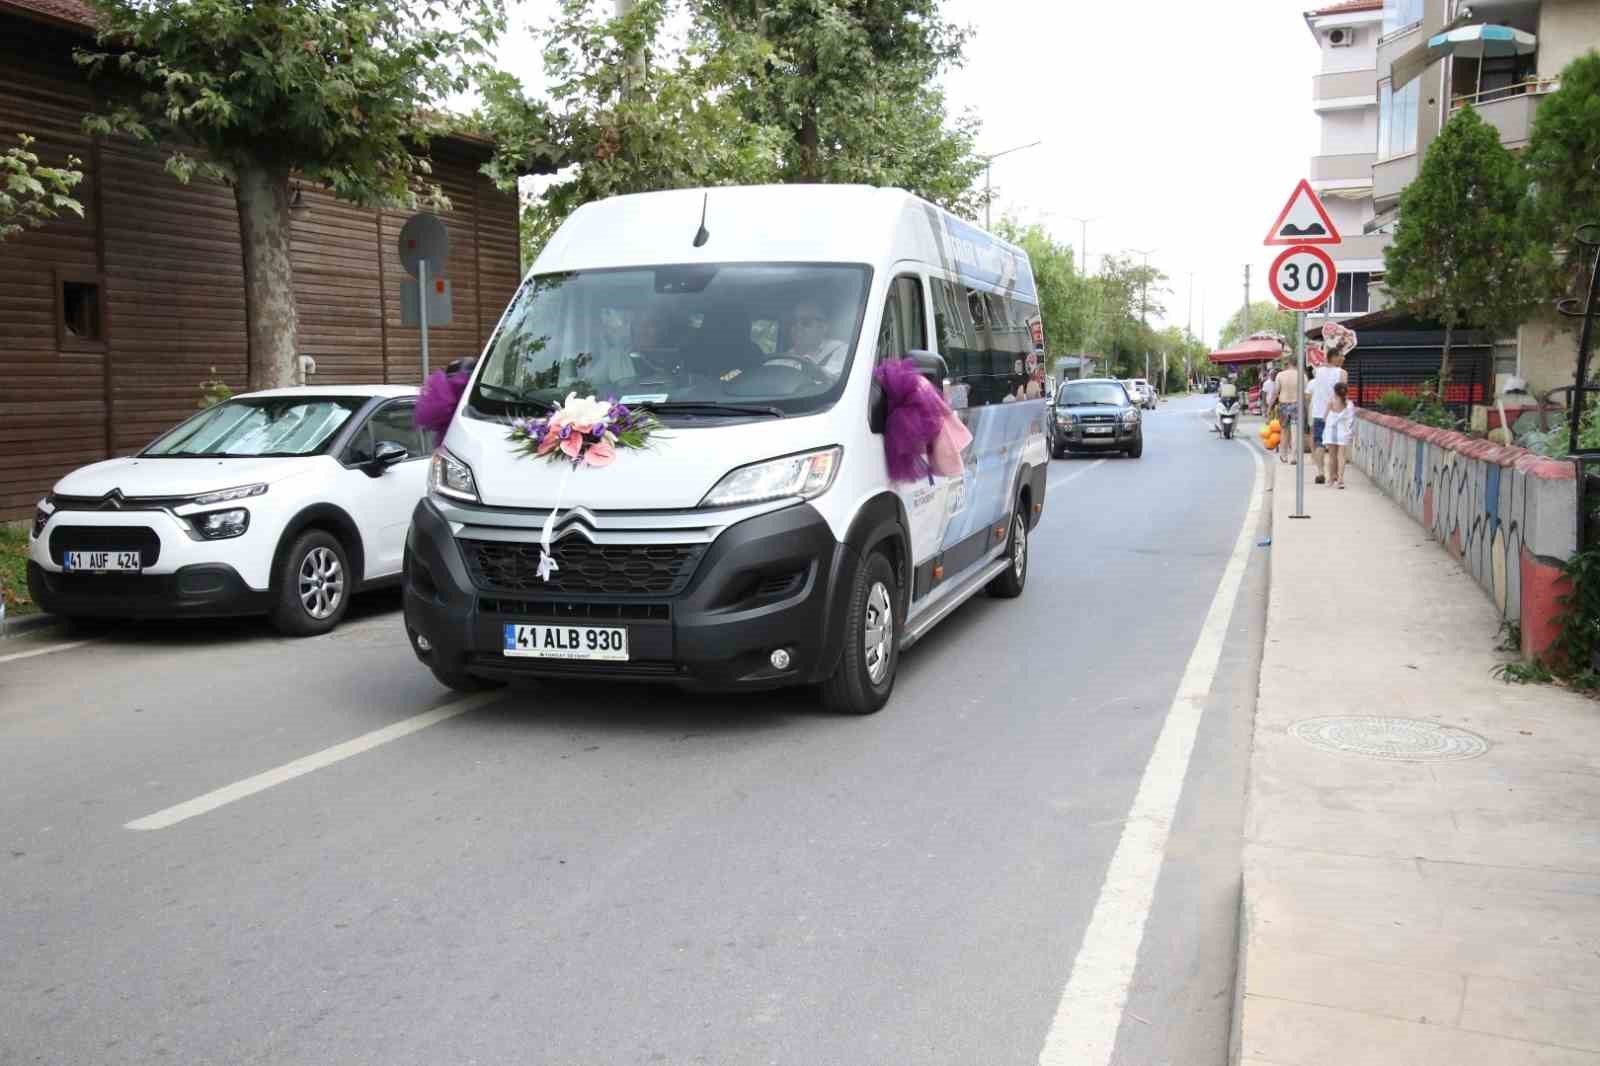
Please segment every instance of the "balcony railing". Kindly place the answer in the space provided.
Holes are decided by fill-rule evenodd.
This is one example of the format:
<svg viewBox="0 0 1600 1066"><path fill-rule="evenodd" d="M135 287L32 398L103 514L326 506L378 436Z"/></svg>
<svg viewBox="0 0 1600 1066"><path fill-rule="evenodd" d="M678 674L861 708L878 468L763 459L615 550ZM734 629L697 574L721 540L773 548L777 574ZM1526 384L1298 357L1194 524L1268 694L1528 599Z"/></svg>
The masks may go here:
<svg viewBox="0 0 1600 1066"><path fill-rule="evenodd" d="M1497 130L1501 143L1511 148L1526 143L1530 136L1536 109L1544 97L1559 87L1559 78L1536 78L1512 85L1459 96L1452 100L1451 113L1471 104L1483 120Z"/></svg>
<svg viewBox="0 0 1600 1066"><path fill-rule="evenodd" d="M1545 95L1560 88L1560 76L1543 78L1532 78L1507 86L1484 90L1474 93L1453 96L1450 109L1452 113L1469 104L1479 108L1486 103L1504 99L1530 95Z"/></svg>
<svg viewBox="0 0 1600 1066"><path fill-rule="evenodd" d="M1376 157L1372 152L1348 154L1322 155L1312 157L1310 165L1310 175L1313 180L1326 180L1371 181L1371 169Z"/></svg>

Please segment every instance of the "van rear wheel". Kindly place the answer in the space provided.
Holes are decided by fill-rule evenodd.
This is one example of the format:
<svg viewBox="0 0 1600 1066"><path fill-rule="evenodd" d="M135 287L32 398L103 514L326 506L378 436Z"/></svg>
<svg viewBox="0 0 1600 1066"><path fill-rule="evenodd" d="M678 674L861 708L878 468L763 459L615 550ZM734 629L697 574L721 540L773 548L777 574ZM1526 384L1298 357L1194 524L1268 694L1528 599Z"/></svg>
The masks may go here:
<svg viewBox="0 0 1600 1066"><path fill-rule="evenodd" d="M1007 551L1003 557L1009 564L1004 571L989 582L987 590L990 595L999 598L1016 598L1022 594L1027 579L1028 549L1028 532L1024 502L1020 497L1012 519Z"/></svg>
<svg viewBox="0 0 1600 1066"><path fill-rule="evenodd" d="M844 650L834 674L822 684L823 700L830 709L842 714L865 715L879 711L887 702L893 689L898 660L899 628L896 613L900 598L894 567L882 552L873 552L856 572L849 597Z"/></svg>

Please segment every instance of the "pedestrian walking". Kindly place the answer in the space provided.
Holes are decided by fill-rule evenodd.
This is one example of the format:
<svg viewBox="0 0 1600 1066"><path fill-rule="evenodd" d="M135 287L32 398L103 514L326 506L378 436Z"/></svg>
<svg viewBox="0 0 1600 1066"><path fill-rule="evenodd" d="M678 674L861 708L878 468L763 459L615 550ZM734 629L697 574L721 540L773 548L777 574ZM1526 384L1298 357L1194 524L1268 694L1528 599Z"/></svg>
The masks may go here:
<svg viewBox="0 0 1600 1066"><path fill-rule="evenodd" d="M1323 420L1323 433L1322 446L1326 448L1328 455L1328 466L1327 483L1345 489L1344 472L1354 433L1355 405L1348 400L1348 385L1342 381L1334 386L1332 398Z"/></svg>
<svg viewBox="0 0 1600 1066"><path fill-rule="evenodd" d="M1340 384L1347 384L1347 373L1343 368L1344 354L1331 354L1326 364L1315 369L1314 375L1307 386L1312 424L1313 460L1318 470L1314 481L1318 484L1325 484L1324 422L1334 395L1335 388Z"/></svg>
<svg viewBox="0 0 1600 1066"><path fill-rule="evenodd" d="M1282 463L1289 463L1296 435L1290 425L1300 425L1301 380L1297 369L1284 358L1285 366L1275 376L1276 395L1282 429L1279 444L1279 458Z"/></svg>
<svg viewBox="0 0 1600 1066"><path fill-rule="evenodd" d="M1262 387L1262 410L1263 418L1268 421L1275 417L1274 410L1277 399L1277 386L1275 375L1265 375Z"/></svg>

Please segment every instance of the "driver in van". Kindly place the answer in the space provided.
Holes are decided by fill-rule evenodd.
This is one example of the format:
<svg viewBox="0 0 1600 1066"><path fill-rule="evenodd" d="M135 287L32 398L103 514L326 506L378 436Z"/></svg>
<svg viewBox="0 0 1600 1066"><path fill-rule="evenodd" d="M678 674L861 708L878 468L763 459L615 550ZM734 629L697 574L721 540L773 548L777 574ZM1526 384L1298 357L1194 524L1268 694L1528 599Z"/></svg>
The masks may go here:
<svg viewBox="0 0 1600 1066"><path fill-rule="evenodd" d="M848 353L844 342L828 337L830 321L815 300L806 299L797 304L789 324L790 347L780 358L805 361L832 377L838 377L843 371Z"/></svg>

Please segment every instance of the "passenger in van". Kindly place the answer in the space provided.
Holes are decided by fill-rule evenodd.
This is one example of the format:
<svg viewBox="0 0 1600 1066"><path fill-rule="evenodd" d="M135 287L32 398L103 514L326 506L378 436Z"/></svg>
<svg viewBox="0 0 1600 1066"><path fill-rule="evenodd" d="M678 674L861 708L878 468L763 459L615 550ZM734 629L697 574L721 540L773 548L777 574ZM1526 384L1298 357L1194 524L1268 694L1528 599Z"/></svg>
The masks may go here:
<svg viewBox="0 0 1600 1066"><path fill-rule="evenodd" d="M828 336L830 322L817 302L808 299L798 303L790 320L789 329L790 348L780 358L804 361L824 371L831 377L838 377L843 371L846 363L847 349L843 342Z"/></svg>

